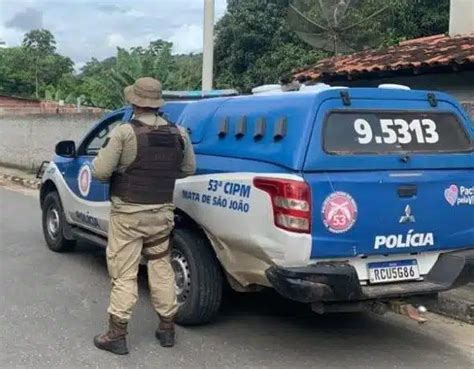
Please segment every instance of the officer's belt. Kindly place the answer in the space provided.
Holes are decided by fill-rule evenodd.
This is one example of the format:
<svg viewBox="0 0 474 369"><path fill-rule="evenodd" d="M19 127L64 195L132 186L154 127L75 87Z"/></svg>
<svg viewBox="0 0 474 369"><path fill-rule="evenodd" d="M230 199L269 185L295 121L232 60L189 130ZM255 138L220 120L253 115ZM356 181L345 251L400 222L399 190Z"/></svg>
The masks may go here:
<svg viewBox="0 0 474 369"><path fill-rule="evenodd" d="M150 254L143 253L143 257L148 260L156 260L164 257L168 255L170 251L170 247L168 245L168 248L162 252ZM152 242L144 243L143 245L143 249L145 249L158 246L165 242L165 241L169 240L170 236L168 235L166 236L161 238L153 241Z"/></svg>

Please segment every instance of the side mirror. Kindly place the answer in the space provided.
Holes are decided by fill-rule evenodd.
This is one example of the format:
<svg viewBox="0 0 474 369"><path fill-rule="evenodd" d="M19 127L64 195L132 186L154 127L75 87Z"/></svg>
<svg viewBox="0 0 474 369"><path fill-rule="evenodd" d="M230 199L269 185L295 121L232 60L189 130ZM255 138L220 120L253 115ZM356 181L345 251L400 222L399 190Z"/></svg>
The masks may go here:
<svg viewBox="0 0 474 369"><path fill-rule="evenodd" d="M76 156L76 149L75 142L73 141L68 140L66 141L62 141L57 144L55 148L55 153L59 156L70 158L72 158Z"/></svg>

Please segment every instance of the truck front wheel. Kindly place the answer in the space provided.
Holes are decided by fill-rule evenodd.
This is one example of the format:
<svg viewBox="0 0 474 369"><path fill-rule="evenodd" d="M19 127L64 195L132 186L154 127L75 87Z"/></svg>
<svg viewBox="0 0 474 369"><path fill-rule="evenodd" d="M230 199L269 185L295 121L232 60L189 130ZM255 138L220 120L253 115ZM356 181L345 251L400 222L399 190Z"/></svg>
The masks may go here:
<svg viewBox="0 0 474 369"><path fill-rule="evenodd" d="M171 263L175 272L177 296L179 307L176 322L181 325L195 325L207 323L215 318L219 310L222 298L222 291L223 279L221 269L218 261L209 242L204 235L194 231L182 228L177 228L174 233L173 242L173 247L171 253Z"/></svg>
<svg viewBox="0 0 474 369"><path fill-rule="evenodd" d="M49 249L55 252L63 252L71 250L75 244L75 240L69 240L65 238L63 232L66 222L61 202L57 192L50 192L45 197L42 208L42 227L45 240Z"/></svg>

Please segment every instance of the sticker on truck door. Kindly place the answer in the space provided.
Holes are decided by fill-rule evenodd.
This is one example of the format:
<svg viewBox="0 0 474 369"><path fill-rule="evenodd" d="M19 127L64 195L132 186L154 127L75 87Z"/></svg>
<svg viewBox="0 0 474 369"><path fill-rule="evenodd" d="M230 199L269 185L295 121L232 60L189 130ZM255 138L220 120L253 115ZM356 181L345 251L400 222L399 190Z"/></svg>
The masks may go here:
<svg viewBox="0 0 474 369"><path fill-rule="evenodd" d="M327 197L323 203L322 210L322 215L323 223L330 232L335 233L342 233L346 232L352 228L356 221L358 212L356 203L352 196L344 192L334 192Z"/></svg>
<svg viewBox="0 0 474 369"><path fill-rule="evenodd" d="M446 200L451 206L462 205L474 205L474 186L470 187L460 186L453 184L444 190L444 195Z"/></svg>
<svg viewBox="0 0 474 369"><path fill-rule="evenodd" d="M86 164L82 166L79 172L78 177L78 187L80 192L83 197L87 197L89 193L91 184L91 170L90 166Z"/></svg>

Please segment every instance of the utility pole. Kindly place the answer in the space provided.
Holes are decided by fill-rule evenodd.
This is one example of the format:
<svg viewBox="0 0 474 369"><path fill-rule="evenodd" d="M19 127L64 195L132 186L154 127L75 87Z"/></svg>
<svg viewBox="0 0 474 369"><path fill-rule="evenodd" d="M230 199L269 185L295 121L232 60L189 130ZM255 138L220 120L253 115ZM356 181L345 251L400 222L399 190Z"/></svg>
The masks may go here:
<svg viewBox="0 0 474 369"><path fill-rule="evenodd" d="M214 14L215 4L214 0L204 0L204 10L203 33L203 56L202 79L202 90L205 91L212 90L213 86L213 72L214 50Z"/></svg>

